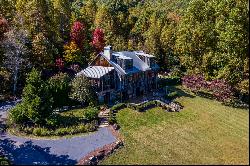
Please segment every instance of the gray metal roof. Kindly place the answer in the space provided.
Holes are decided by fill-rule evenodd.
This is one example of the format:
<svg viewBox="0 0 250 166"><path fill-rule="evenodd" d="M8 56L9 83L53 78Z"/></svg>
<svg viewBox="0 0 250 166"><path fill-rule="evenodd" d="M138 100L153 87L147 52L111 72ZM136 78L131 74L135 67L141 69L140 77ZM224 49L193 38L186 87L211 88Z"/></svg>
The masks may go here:
<svg viewBox="0 0 250 166"><path fill-rule="evenodd" d="M110 67L96 66L90 66L80 72L76 74L78 75L76 76L81 75L82 75L82 74L86 76L86 77L93 78L99 78L103 76L113 70L114 70L114 67Z"/></svg>
<svg viewBox="0 0 250 166"><path fill-rule="evenodd" d="M111 57L106 56L102 51L100 54L101 56L105 58L112 67L94 66L90 66L79 73L76 75L83 74L88 77L93 78L99 78L106 74L112 70L115 69L119 75L124 75L134 73L141 71L154 70L159 69L159 67L156 63L152 68L146 63L140 59L137 55L143 55L150 58L154 57L153 55L147 54L142 51L123 51L119 52L113 52L112 55L114 55L122 59L133 59L133 68L130 70L126 71L120 66L116 63L110 60Z"/></svg>
<svg viewBox="0 0 250 166"><path fill-rule="evenodd" d="M135 51L136 55L141 55L151 58L156 57L150 54L147 54L143 52L139 52Z"/></svg>
<svg viewBox="0 0 250 166"><path fill-rule="evenodd" d="M125 56L129 57L133 59L133 66L141 71L151 70L150 69L150 67L138 57L135 53L136 52L125 51L119 52L121 54L124 56Z"/></svg>

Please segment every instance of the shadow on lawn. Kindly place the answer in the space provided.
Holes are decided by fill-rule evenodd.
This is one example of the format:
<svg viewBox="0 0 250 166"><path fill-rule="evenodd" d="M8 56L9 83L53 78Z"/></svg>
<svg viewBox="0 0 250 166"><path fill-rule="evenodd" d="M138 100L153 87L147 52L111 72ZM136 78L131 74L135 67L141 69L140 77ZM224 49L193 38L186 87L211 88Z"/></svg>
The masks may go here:
<svg viewBox="0 0 250 166"><path fill-rule="evenodd" d="M63 155L57 156L59 155L50 154L50 147L43 148L39 146L35 145L34 146L32 141L26 141L24 144L18 145L18 142L10 140L11 139L5 138L7 139L2 139L0 143L0 154L5 156L15 165L24 165L32 165L36 164L41 165L73 165L77 163L77 161L68 158L68 155Z"/></svg>
<svg viewBox="0 0 250 166"><path fill-rule="evenodd" d="M177 87L172 86L169 88L173 91L177 91L178 92L178 96L180 97L184 96L185 97L194 98L195 96L188 93Z"/></svg>

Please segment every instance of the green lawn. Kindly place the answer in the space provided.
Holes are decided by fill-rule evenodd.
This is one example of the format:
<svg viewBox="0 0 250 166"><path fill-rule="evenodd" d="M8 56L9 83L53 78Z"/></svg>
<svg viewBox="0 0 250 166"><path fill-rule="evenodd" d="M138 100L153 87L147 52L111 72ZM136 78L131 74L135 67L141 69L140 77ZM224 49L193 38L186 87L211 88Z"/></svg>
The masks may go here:
<svg viewBox="0 0 250 166"><path fill-rule="evenodd" d="M59 113L63 116L73 116L77 117L82 118L84 117L84 113L86 109L74 109L67 111Z"/></svg>
<svg viewBox="0 0 250 166"><path fill-rule="evenodd" d="M143 113L139 113L130 109L121 110L117 115L117 120L121 127L121 132L125 140L125 146L99 164L249 164L249 110L237 109L221 105L220 103L212 100L199 97L190 96L187 94L177 99L185 108L179 113L172 112L172 113L163 111L161 108L155 108Z"/></svg>

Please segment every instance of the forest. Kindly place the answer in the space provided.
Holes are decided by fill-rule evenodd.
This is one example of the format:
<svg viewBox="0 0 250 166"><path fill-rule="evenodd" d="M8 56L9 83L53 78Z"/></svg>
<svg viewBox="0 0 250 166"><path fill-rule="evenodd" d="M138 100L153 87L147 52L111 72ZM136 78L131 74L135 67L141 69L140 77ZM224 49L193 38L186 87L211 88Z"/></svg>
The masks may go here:
<svg viewBox="0 0 250 166"><path fill-rule="evenodd" d="M43 79L47 79L52 76L61 72L74 73L87 66L90 61L101 51L105 45L112 45L115 51L128 50L142 50L150 54L155 55L162 72L169 73L173 76L182 78L185 84L196 89L200 87L199 81L203 83L207 81L213 81L213 88L222 87L221 91L230 91L223 96L231 94L235 97L247 101L249 94L249 61L248 57L249 49L249 20L248 16L249 10L247 0L222 0L218 1L208 0L94 0L0 0L0 100L8 99L12 96L20 96L25 85L25 81L28 74L34 68L42 73Z"/></svg>

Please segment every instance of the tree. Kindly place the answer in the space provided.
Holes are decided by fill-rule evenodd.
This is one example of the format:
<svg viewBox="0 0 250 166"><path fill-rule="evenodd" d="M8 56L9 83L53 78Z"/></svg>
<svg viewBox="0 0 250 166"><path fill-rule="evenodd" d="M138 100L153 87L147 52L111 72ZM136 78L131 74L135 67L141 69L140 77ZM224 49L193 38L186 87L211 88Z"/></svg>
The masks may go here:
<svg viewBox="0 0 250 166"><path fill-rule="evenodd" d="M83 18L86 22L87 24L91 26L91 25L94 21L97 10L97 4L96 0L86 0L84 4L80 10L80 12Z"/></svg>
<svg viewBox="0 0 250 166"><path fill-rule="evenodd" d="M10 23L12 20L12 19L15 15L15 0L1 0L0 7L0 17L5 17L5 19L7 19Z"/></svg>
<svg viewBox="0 0 250 166"><path fill-rule="evenodd" d="M156 58L160 61L163 59L160 57L162 54L160 39L161 33L162 28L163 24L162 20L158 18L158 14L157 13L153 13L149 20L149 25L148 29L143 35L145 39L145 43L144 44L147 52L152 54L156 55Z"/></svg>
<svg viewBox="0 0 250 166"><path fill-rule="evenodd" d="M9 26L7 20L4 18L0 16L0 45L1 43L4 39L5 38L4 34L9 30ZM0 65L2 65L4 56L3 56L4 54L3 49L1 44L0 46Z"/></svg>
<svg viewBox="0 0 250 166"><path fill-rule="evenodd" d="M216 64L220 63L220 69L219 67L217 78L225 78L230 84L234 85L244 80L244 64L248 58L249 44L249 22L247 5L247 1L240 1L232 0L228 1L224 0L215 3L216 19L217 17L215 27L218 34L218 55L216 60Z"/></svg>
<svg viewBox="0 0 250 166"><path fill-rule="evenodd" d="M69 1L67 0L53 0L54 13L53 17L55 26L56 27L56 31L58 34L58 35L62 41L67 40L69 37L70 31L70 27L71 9L71 5Z"/></svg>
<svg viewBox="0 0 250 166"><path fill-rule="evenodd" d="M53 63L53 50L49 41L45 36L43 33L38 33L34 38L32 42L32 49L33 57L31 57L32 61L33 65L41 69L44 69L42 68L47 67Z"/></svg>
<svg viewBox="0 0 250 166"><path fill-rule="evenodd" d="M243 65L247 58L249 31L248 33L249 23L247 5L247 1L240 1L232 0L228 1L224 0L220 1L213 1L209 0L205 2L200 0L192 0L185 14L182 18L178 27L176 46L176 52L179 54L181 62L190 72L197 73L204 73L206 79L224 79L231 85L235 85L244 80L244 65Z"/></svg>
<svg viewBox="0 0 250 166"><path fill-rule="evenodd" d="M190 4L185 14L182 18L178 30L177 35L176 46L176 50L180 56L181 64L186 67L190 72L201 73L203 72L208 73L207 69L212 65L207 61L207 63L203 63L203 57L214 54L214 50L216 50L217 40L217 35L215 31L215 20L213 4L210 2L205 2L201 0L193 0Z"/></svg>
<svg viewBox="0 0 250 166"><path fill-rule="evenodd" d="M6 33L6 38L3 43L4 51L5 51L4 58L4 66L12 73L13 85L13 94L16 95L17 87L17 83L18 79L19 71L21 68L25 63L25 60L27 63L27 60L24 59L24 55L27 54L28 50L25 44L26 42L27 44L27 36L28 36L27 32L21 29L20 30L16 28L11 28L13 29Z"/></svg>
<svg viewBox="0 0 250 166"><path fill-rule="evenodd" d="M91 43L93 47L94 47L97 54L101 52L102 51L103 51L105 45L104 34L103 30L99 28L96 28L93 33L93 36L92 43Z"/></svg>
<svg viewBox="0 0 250 166"><path fill-rule="evenodd" d="M71 34L70 32L71 41L75 43L78 47L78 49L79 47L82 51L84 47L85 31L85 27L81 22L77 21L75 22L74 22L71 28Z"/></svg>
<svg viewBox="0 0 250 166"><path fill-rule="evenodd" d="M70 88L69 84L70 80L69 76L65 73L60 73L51 77L48 82L53 99L53 108L61 107L67 105L67 104L69 100L69 96Z"/></svg>
<svg viewBox="0 0 250 166"><path fill-rule="evenodd" d="M39 33L43 33L47 38L52 39L50 40L56 39L54 31L55 30L52 15L53 17L53 6L51 1L45 0L17 0L16 7L17 7L17 11L21 14L24 20L24 25L30 33L31 37L33 37Z"/></svg>
<svg viewBox="0 0 250 166"><path fill-rule="evenodd" d="M82 61L82 55L81 51L77 45L74 41L72 41L70 42L64 46L64 56L63 56L66 62L69 63L79 62L80 64Z"/></svg>
<svg viewBox="0 0 250 166"><path fill-rule="evenodd" d="M46 120L52 113L52 108L53 100L50 91L49 87L46 82L44 82L41 78L41 73L36 70L37 69L32 69L32 70L28 75L25 88L23 90L22 98L22 102L15 107L15 108L11 110L10 115L10 119L14 122L18 123L23 124L27 122L27 120L35 124L44 125L45 125L46 121Z"/></svg>
<svg viewBox="0 0 250 166"><path fill-rule="evenodd" d="M80 76L76 76L71 83L71 92L70 96L71 98L76 100L82 103L95 103L96 101L96 95L92 88L90 83L89 80L85 76L81 75Z"/></svg>
<svg viewBox="0 0 250 166"><path fill-rule="evenodd" d="M104 5L100 6L99 5L95 18L94 25L96 25L96 27L103 29L103 30L105 34L105 36L106 44L111 45L115 46L114 45L114 43L112 43L112 37L114 37L113 24L113 22L110 14L107 7Z"/></svg>
<svg viewBox="0 0 250 166"><path fill-rule="evenodd" d="M164 52L160 57L159 63L163 69L169 69L171 70L179 66L179 58L175 51L176 37L177 37L176 35L177 27L179 23L180 17L179 15L173 12L171 12L166 15L167 19L163 28L162 27L162 32L160 38L161 46Z"/></svg>

